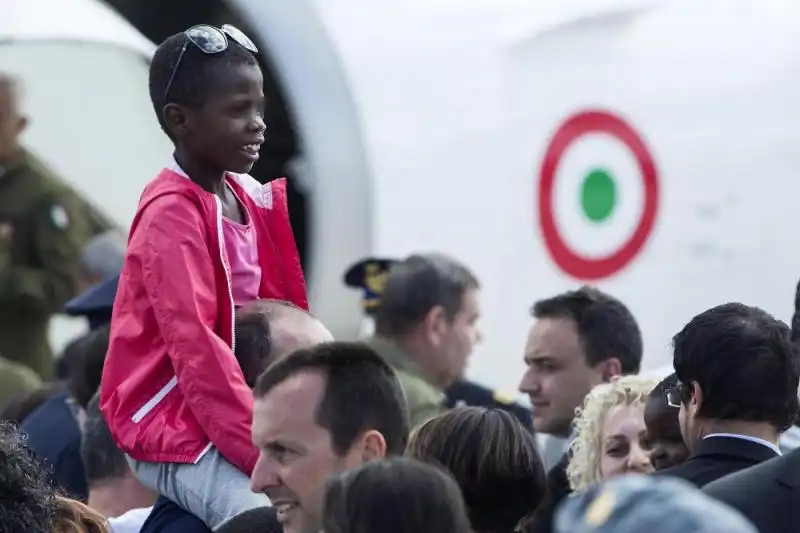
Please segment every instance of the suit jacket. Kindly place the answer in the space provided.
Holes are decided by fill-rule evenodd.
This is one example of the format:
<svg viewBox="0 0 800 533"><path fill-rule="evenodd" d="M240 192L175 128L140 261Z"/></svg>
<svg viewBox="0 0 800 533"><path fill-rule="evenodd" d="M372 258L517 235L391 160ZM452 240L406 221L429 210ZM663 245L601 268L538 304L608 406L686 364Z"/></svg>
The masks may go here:
<svg viewBox="0 0 800 533"><path fill-rule="evenodd" d="M789 454L771 460L754 467L723 478L703 488L703 492L725 503L739 511L750 520L760 533L785 533L796 530L800 519L800 508L797 504L800 499L800 449Z"/></svg>
<svg viewBox="0 0 800 533"><path fill-rule="evenodd" d="M725 476L751 467L777 457L777 453L765 445L741 438L718 436L702 439L694 454L682 464L660 471L655 474L677 477L702 487Z"/></svg>
<svg viewBox="0 0 800 533"><path fill-rule="evenodd" d="M528 533L551 533L553 530L553 522L555 511L560 503L571 493L571 490L566 471L569 460L568 452L563 454L561 460L549 471L547 476L548 496L537 512L534 520L528 530Z"/></svg>

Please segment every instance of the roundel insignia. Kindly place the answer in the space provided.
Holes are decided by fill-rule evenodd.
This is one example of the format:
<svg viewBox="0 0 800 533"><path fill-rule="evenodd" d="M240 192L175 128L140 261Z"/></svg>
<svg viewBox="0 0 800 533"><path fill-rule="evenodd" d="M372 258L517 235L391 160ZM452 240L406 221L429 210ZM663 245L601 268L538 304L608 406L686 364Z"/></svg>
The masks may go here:
<svg viewBox="0 0 800 533"><path fill-rule="evenodd" d="M558 127L550 141L542 161L538 178L538 211L540 231L546 250L557 267L572 278L588 281L597 281L614 275L629 265L642 252L655 226L659 204L659 175L653 156L640 133L630 124L616 114L599 110L584 110L571 115Z"/></svg>
<svg viewBox="0 0 800 533"><path fill-rule="evenodd" d="M600 495L595 498L589 506L584 517L586 524L595 527L601 526L608 520L611 515L616 503L616 497L613 491L609 489L605 489Z"/></svg>

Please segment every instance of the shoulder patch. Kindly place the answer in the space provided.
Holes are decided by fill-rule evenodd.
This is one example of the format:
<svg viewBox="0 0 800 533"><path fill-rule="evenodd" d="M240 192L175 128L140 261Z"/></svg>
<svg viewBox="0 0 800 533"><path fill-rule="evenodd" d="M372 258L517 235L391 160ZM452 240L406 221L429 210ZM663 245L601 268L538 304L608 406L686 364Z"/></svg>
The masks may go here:
<svg viewBox="0 0 800 533"><path fill-rule="evenodd" d="M514 395L508 391L498 390L493 391L493 398L495 402L503 404L514 404L516 399Z"/></svg>
<svg viewBox="0 0 800 533"><path fill-rule="evenodd" d="M69 227L70 221L67 211L63 206L59 204L54 204L50 209L50 218L54 225L58 228L63 230Z"/></svg>

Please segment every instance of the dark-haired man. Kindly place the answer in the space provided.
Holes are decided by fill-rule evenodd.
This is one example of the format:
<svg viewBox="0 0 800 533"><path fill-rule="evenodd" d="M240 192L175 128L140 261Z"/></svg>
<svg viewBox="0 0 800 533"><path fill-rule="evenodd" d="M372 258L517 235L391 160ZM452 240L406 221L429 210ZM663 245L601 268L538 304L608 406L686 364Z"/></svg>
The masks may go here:
<svg viewBox="0 0 800 533"><path fill-rule="evenodd" d="M475 275L465 266L452 258L439 254L411 255L393 266L386 277L375 316L375 336L367 342L396 370L408 401L411 424L416 425L445 410L445 390L463 378L474 346L481 338L476 324L480 316L479 283Z"/></svg>
<svg viewBox="0 0 800 533"><path fill-rule="evenodd" d="M678 419L678 410L668 404L667 395L678 383L677 376L673 373L658 383L648 396L645 406L644 418L647 431L647 438L652 448L650 459L652 464L656 471L664 470L682 463L689 457L689 451L683 440Z"/></svg>
<svg viewBox="0 0 800 533"><path fill-rule="evenodd" d="M408 437L408 416L402 389L392 368L371 348L361 343L333 342L298 351L269 367L259 379L255 389L255 403L253 425L253 440L259 450L259 458L252 475L252 490L267 494L275 508L286 533L315 533L320 530L324 481L329 476L360 465L370 460L403 453Z"/></svg>
<svg viewBox="0 0 800 533"><path fill-rule="evenodd" d="M536 321L530 329L524 356L527 367L520 384L520 391L528 395L532 404L534 427L537 433L547 433L561 439L570 439L575 411L594 386L609 381L615 376L639 373L643 350L641 332L632 314L621 301L597 289L585 286L535 303L531 311ZM562 457L547 475L552 499L551 505L541 511L533 529L538 533L551 532L553 511L558 502L570 492L566 471L568 456L561 445L552 455Z"/></svg>
<svg viewBox="0 0 800 533"><path fill-rule="evenodd" d="M681 432L691 454L686 462L656 474L679 477L701 487L725 476L748 468L781 455L778 445L779 435L796 421L799 410L797 392L800 381L800 359L791 339L789 327L761 309L737 303L729 303L712 308L694 317L673 339L674 352L673 363L678 381L669 394L670 403L679 413Z"/></svg>

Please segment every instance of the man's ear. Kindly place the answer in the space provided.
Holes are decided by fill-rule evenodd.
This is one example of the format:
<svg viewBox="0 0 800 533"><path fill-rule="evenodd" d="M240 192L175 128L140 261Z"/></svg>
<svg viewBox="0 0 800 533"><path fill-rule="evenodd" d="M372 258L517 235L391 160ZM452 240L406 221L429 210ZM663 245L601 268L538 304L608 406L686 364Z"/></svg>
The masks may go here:
<svg viewBox="0 0 800 533"><path fill-rule="evenodd" d="M426 337L432 346L439 346L441 343L447 329L447 319L445 311L443 307L437 305L430 309L430 310L426 315L422 325Z"/></svg>
<svg viewBox="0 0 800 533"><path fill-rule="evenodd" d="M698 382L691 382L691 395L688 401L688 405L693 406L695 415L700 409L702 405L703 401L703 391Z"/></svg>
<svg viewBox="0 0 800 533"><path fill-rule="evenodd" d="M621 363L619 359L614 357L605 360L599 363L603 382L607 383L618 377L622 374Z"/></svg>
<svg viewBox="0 0 800 533"><path fill-rule="evenodd" d="M185 108L176 104L171 103L164 106L162 110L162 115L167 129L173 136L178 137L185 135L189 128L190 120L189 114Z"/></svg>
<svg viewBox="0 0 800 533"><path fill-rule="evenodd" d="M366 431L361 438L361 446L362 460L365 462L372 460L383 459L386 455L386 451L387 447L386 442L382 434L375 430Z"/></svg>

